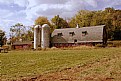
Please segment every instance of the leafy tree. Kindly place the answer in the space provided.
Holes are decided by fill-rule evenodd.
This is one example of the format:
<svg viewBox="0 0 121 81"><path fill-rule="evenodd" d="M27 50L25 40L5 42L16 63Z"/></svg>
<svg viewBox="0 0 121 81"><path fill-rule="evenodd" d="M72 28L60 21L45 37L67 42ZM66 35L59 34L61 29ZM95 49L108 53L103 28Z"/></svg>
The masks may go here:
<svg viewBox="0 0 121 81"><path fill-rule="evenodd" d="M77 18L73 17L69 20L68 25L69 23L69 27L73 28L76 27L76 26L78 23L77 24L76 19Z"/></svg>
<svg viewBox="0 0 121 81"><path fill-rule="evenodd" d="M112 39L117 40L121 40L121 30L117 29L114 31L113 37L115 37Z"/></svg>
<svg viewBox="0 0 121 81"><path fill-rule="evenodd" d="M12 43L18 41L32 41L33 39L33 31L32 27L28 26L24 26L23 24L19 23L16 24L12 26L11 25L10 32L10 38Z"/></svg>
<svg viewBox="0 0 121 81"><path fill-rule="evenodd" d="M34 34L33 29L34 31L33 27L30 26L28 30L26 31L27 33L25 35L25 40L29 41L33 41L34 39Z"/></svg>
<svg viewBox="0 0 121 81"><path fill-rule="evenodd" d="M18 23L16 24L12 26L11 25L10 32L10 36L13 40L14 38L14 41L19 41L21 38L22 40L25 34L26 29L24 25L20 23Z"/></svg>
<svg viewBox="0 0 121 81"><path fill-rule="evenodd" d="M3 47L1 46L5 44L7 39L6 40L5 32L1 30L0 31L0 46Z"/></svg>
<svg viewBox="0 0 121 81"><path fill-rule="evenodd" d="M89 26L90 25L93 14L94 13L89 13L92 11L86 10L80 10L72 19L69 23L69 26L73 28L74 26L75 28L78 23L80 25L78 26L84 27L85 26Z"/></svg>
<svg viewBox="0 0 121 81"><path fill-rule="evenodd" d="M50 28L51 34L54 29L54 26L51 24L47 18L48 17L41 16L39 17L35 20L35 25L41 25L42 26L44 24L48 24L49 25L51 29Z"/></svg>
<svg viewBox="0 0 121 81"><path fill-rule="evenodd" d="M68 28L69 26L67 22L65 22L67 21L62 18L58 16L60 15L55 16L55 17L51 19L52 25L53 23L54 28L58 29L61 28Z"/></svg>
<svg viewBox="0 0 121 81"><path fill-rule="evenodd" d="M50 25L50 23L48 19L46 18L48 17L41 16L39 17L35 20L35 25L40 25L43 26L41 25L46 24Z"/></svg>
<svg viewBox="0 0 121 81"><path fill-rule="evenodd" d="M121 10L116 10L113 8L105 8L105 10L101 11L103 10L96 11L80 10L74 17L73 16L69 22L69 26L72 27L76 27L76 24L80 24L78 25L82 27L89 26L104 25L105 25L108 33L108 39L114 40L118 40L119 39L120 41L120 36L121 30L120 32L121 28Z"/></svg>

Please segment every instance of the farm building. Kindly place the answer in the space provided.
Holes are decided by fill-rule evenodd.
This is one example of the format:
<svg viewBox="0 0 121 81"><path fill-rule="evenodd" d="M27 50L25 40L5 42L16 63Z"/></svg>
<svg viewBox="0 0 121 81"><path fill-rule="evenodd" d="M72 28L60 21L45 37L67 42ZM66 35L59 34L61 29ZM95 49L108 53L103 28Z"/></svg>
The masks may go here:
<svg viewBox="0 0 121 81"><path fill-rule="evenodd" d="M52 33L51 38L51 42L52 46L57 47L67 47L71 46L86 45L94 45L99 43L105 45L106 45L107 41L107 33L104 25L101 25L99 26L84 27L80 28L71 28L59 29L55 29Z"/></svg>
<svg viewBox="0 0 121 81"><path fill-rule="evenodd" d="M105 45L107 44L107 34L106 29L104 25L97 26L85 27L79 28L78 26L75 28L69 28L59 29L55 29L52 33L50 37L50 27L46 24L45 23L42 27L38 25L36 27L35 25L34 32L34 49L36 49L40 46L42 47L40 48L56 47L68 47L72 46L87 45L91 45L91 46L96 44L100 44Z"/></svg>
<svg viewBox="0 0 121 81"><path fill-rule="evenodd" d="M30 49L34 47L34 49L38 49L38 47L44 48L55 47L69 47L73 46L86 45L95 46L93 45L99 44L106 45L107 43L107 34L106 30L105 25L96 26L84 27L79 28L78 26L75 28L70 28L56 29L53 31L51 35L50 34L50 29L49 25L45 24L43 26L37 25L34 27L34 42L28 41L30 42L17 42L13 43L12 48L15 49Z"/></svg>
<svg viewBox="0 0 121 81"><path fill-rule="evenodd" d="M12 49L31 49L33 46L33 42L31 41L27 41L23 42L16 42L12 44Z"/></svg>

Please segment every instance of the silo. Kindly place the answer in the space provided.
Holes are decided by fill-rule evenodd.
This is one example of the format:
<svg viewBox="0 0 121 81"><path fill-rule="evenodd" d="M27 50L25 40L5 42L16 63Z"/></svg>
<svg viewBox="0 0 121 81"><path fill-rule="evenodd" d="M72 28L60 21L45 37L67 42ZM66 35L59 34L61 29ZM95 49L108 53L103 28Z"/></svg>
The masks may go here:
<svg viewBox="0 0 121 81"><path fill-rule="evenodd" d="M41 47L41 27L42 26L38 25L38 47Z"/></svg>
<svg viewBox="0 0 121 81"><path fill-rule="evenodd" d="M41 26L40 25L36 25L34 28L34 49L37 49L39 44L40 44L41 36Z"/></svg>
<svg viewBox="0 0 121 81"><path fill-rule="evenodd" d="M50 40L50 29L49 25L45 24L43 26L42 24L42 29L41 42L41 48L49 48Z"/></svg>

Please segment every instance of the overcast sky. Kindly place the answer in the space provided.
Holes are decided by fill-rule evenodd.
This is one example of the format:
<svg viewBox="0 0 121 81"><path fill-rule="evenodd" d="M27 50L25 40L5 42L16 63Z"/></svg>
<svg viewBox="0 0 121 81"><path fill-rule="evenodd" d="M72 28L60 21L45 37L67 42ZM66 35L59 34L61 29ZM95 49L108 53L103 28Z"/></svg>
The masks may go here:
<svg viewBox="0 0 121 81"><path fill-rule="evenodd" d="M82 9L91 10L103 10L107 7L114 7L116 9L121 9L121 0L0 0L0 29L4 30L4 31L8 32L10 27L11 26L17 23L23 23L25 25L30 26L28 25L32 25L34 24L34 20L39 16L45 16L49 18L51 18L58 14L62 17L65 18L74 16L74 14L78 13L76 12Z"/></svg>

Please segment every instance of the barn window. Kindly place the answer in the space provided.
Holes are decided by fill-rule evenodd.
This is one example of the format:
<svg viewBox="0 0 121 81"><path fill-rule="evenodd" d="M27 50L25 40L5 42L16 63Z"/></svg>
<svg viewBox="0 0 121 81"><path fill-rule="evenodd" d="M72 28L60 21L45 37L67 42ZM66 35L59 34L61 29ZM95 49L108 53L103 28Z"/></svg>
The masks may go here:
<svg viewBox="0 0 121 81"><path fill-rule="evenodd" d="M82 31L82 36L84 36L88 34L87 31Z"/></svg>
<svg viewBox="0 0 121 81"><path fill-rule="evenodd" d="M56 34L59 36L63 36L63 34L61 33Z"/></svg>
<svg viewBox="0 0 121 81"><path fill-rule="evenodd" d="M77 38L76 40L75 38L74 43L77 42Z"/></svg>
<svg viewBox="0 0 121 81"><path fill-rule="evenodd" d="M74 36L76 34L73 32L69 32L70 37L71 36Z"/></svg>

